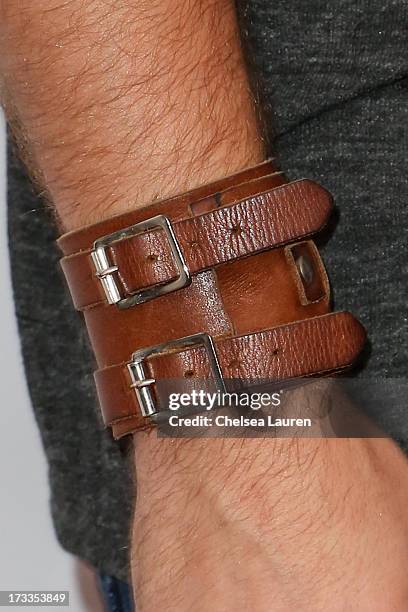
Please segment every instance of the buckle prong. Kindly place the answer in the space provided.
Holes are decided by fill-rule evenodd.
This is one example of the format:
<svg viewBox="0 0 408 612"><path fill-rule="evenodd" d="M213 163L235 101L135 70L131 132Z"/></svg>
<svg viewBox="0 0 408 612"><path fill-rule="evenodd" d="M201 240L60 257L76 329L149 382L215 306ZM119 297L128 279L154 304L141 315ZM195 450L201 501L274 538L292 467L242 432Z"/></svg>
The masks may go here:
<svg viewBox="0 0 408 612"><path fill-rule="evenodd" d="M108 275L110 275L118 271L118 267L116 266L112 266L108 268L103 270L97 270L96 272L96 276L101 279Z"/></svg>
<svg viewBox="0 0 408 612"><path fill-rule="evenodd" d="M135 382L130 385L130 388L138 389L149 386L155 383L157 381L154 379L147 379L143 380L139 380Z"/></svg>

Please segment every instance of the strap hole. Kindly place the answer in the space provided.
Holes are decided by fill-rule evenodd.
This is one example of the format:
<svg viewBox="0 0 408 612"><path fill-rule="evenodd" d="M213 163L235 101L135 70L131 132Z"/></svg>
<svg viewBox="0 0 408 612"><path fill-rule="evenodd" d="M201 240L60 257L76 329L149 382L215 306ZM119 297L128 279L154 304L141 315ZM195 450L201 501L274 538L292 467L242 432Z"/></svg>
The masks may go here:
<svg viewBox="0 0 408 612"><path fill-rule="evenodd" d="M276 356L277 355L280 353L280 349L279 348L275 348L272 352L272 355Z"/></svg>
<svg viewBox="0 0 408 612"><path fill-rule="evenodd" d="M187 378L192 378L194 375L194 370L188 370L184 372L184 377Z"/></svg>
<svg viewBox="0 0 408 612"><path fill-rule="evenodd" d="M154 254L150 254L146 256L146 260L151 262L155 262L159 260L158 255Z"/></svg>
<svg viewBox="0 0 408 612"><path fill-rule="evenodd" d="M237 235L241 234L242 230L242 228L238 225L236 225L231 228L231 233Z"/></svg>

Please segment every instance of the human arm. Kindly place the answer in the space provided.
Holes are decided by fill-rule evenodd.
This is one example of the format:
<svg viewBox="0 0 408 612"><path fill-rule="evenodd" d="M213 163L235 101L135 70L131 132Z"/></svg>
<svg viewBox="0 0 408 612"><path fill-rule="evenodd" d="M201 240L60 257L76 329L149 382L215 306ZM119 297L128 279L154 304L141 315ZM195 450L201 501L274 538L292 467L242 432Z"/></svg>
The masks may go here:
<svg viewBox="0 0 408 612"><path fill-rule="evenodd" d="M28 163L41 171L40 180L46 188L66 230L160 197L164 197L226 174L262 159L262 148L239 47L232 5L219 3L158 4L124 4L70 2L62 5L21 3L17 9L4 4L2 65L5 104L24 144ZM406 595L400 573L406 552L405 524L402 513L405 497L405 461L390 441L328 440L251 440L165 441L139 433L135 438L138 490L132 565L139 609L234 609L238 606L250 609L335 609L358 603L368 609L384 609L384 589L395 595L395 610ZM375 558L373 550L394 561L383 566ZM375 527L383 525L379 540Z"/></svg>

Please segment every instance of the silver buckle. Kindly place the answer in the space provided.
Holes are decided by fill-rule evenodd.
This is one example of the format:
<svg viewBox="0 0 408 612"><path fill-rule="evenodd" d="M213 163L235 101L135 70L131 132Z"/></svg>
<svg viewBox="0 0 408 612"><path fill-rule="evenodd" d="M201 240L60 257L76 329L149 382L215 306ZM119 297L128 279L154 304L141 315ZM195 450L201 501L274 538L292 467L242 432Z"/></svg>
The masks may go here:
<svg viewBox="0 0 408 612"><path fill-rule="evenodd" d="M96 270L96 274L101 282L109 304L115 304L120 308L125 309L188 286L191 282L191 276L169 219L163 215L159 215L103 237L95 241L91 255ZM178 270L178 277L174 280L164 284L152 286L127 297L121 297L117 284L113 275L119 269L109 263L105 249L114 242L119 241L159 227L164 230L170 246L171 252Z"/></svg>
<svg viewBox="0 0 408 612"><path fill-rule="evenodd" d="M221 392L225 392L225 386L214 344L212 337L205 333L200 333L146 348L141 349L133 353L131 361L127 365L131 377L132 383L131 387L135 390L136 395L140 405L143 416L151 416L157 414L159 411L154 401L153 395L150 387L157 381L147 378L143 360L150 356L176 347L181 350L195 346L204 346L207 352L216 388Z"/></svg>

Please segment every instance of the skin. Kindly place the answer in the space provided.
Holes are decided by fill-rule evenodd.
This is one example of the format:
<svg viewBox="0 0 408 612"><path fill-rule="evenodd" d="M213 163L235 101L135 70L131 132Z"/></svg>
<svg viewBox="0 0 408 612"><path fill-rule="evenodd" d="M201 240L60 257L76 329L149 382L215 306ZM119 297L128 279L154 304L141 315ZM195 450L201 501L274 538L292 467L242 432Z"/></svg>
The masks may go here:
<svg viewBox="0 0 408 612"><path fill-rule="evenodd" d="M55 209L61 230L68 230L188 189L263 160L264 147L240 49L234 6L229 0L121 0L66 0L0 0L0 64L2 101L22 155L34 179ZM405 514L408 502L408 476L405 458L392 441L385 439L157 439L155 435L137 434L134 441L138 491L132 536L131 571L138 611L286 611L404 611L408 609L406 569L408 562L408 528Z"/></svg>

